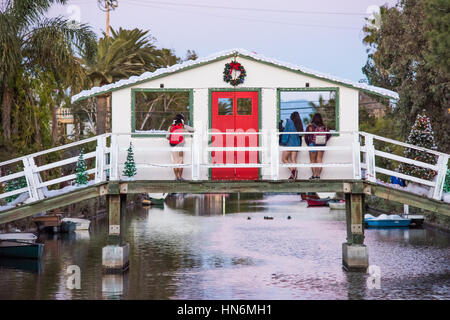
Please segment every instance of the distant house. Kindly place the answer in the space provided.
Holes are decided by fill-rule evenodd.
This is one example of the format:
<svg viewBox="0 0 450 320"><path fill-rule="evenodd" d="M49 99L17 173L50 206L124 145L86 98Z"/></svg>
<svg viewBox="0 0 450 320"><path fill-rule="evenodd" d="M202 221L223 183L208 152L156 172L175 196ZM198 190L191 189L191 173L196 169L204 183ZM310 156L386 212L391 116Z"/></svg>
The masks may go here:
<svg viewBox="0 0 450 320"><path fill-rule="evenodd" d="M59 134L69 137L69 138L75 134L75 121L74 116L70 108L63 107L59 107L57 110L57 119ZM89 132L95 132L95 129L90 121L84 121L83 125L84 129L83 134L87 134Z"/></svg>
<svg viewBox="0 0 450 320"><path fill-rule="evenodd" d="M370 116L377 118L383 117L386 113L386 112L389 107L389 103L384 104L380 102L366 93L360 90L359 95L359 105L360 109L364 109L367 110Z"/></svg>
<svg viewBox="0 0 450 320"><path fill-rule="evenodd" d="M334 135L329 142L328 146L350 146L354 141L351 133L359 131L359 107L361 90L388 99L398 99L398 93L389 90L328 75L288 63L281 62L243 49L234 49L217 53L207 57L185 62L103 86L83 91L72 97L72 102L107 93L111 93L111 132L119 135L119 163L122 168L126 158L126 150L131 141L135 150L136 163L143 165L135 178L151 177L155 179L173 179L172 169L157 163L171 163L169 142L164 136L174 116L178 113L184 114L187 123L194 127L202 136L213 135L212 147L217 146L214 132L255 132L261 136L247 134L240 142L231 135L219 148L225 146L263 147L265 151L206 151L207 144L202 144L201 154L213 158L213 163L224 164L228 167L210 169L202 167L199 174L200 179L268 179L271 175L271 167L267 165L270 154L267 137L278 128L279 121L288 118L292 111L298 110L304 122L308 122L311 113L319 111L323 114L326 123L331 129L343 133ZM325 155L324 162L342 163L351 161L352 154L346 151L327 151ZM324 171L323 178L327 179L353 177L352 167L340 167ZM243 72L237 70L238 66L245 67L245 78L235 86L224 80L229 74L236 81ZM258 163L261 167L251 168L240 168L231 165L241 163ZM300 152L298 162L309 163L309 157L307 152ZM310 177L310 170L300 170L300 180ZM227 153L222 162L215 160L219 152ZM288 178L288 170L282 170L280 179ZM191 151L185 151L186 164L191 158ZM158 152L148 150L150 146L160 148ZM188 138L185 146L190 147L192 139ZM239 152L246 154L239 163ZM186 166L186 174L191 175L191 168ZM255 162L249 160L256 154ZM231 63L236 69L230 69Z"/></svg>

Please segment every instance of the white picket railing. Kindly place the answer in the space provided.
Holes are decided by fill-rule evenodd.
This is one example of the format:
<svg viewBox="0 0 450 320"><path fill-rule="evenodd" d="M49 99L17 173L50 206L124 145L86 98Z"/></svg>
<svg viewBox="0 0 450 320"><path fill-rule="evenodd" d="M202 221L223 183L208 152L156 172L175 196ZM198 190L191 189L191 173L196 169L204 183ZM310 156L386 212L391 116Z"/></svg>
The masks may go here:
<svg viewBox="0 0 450 320"><path fill-rule="evenodd" d="M363 132L359 132L360 136L364 138L364 144L360 148L364 159L361 164L361 168L366 170L365 177L368 181L376 182L377 173L383 174L396 177L422 185L434 188L433 197L434 199L439 200L442 198L443 189L449 155L447 154L401 142L383 137ZM437 173L435 181L430 181L383 168L376 166L375 156L424 168L433 170ZM382 141L382 142L426 152L437 157L437 162L435 165L380 151L375 149L374 140Z"/></svg>
<svg viewBox="0 0 450 320"><path fill-rule="evenodd" d="M317 167L332 168L352 168L352 179L365 179L372 182L376 182L377 173L396 177L430 187L434 188L433 198L438 200L442 199L442 193L449 155L363 132L331 132L331 134L341 136L350 135L352 139L345 139L347 145L315 147L304 146L296 147L279 146L279 135L284 134L324 134L320 133L303 132L281 133L276 130L257 132L217 132L204 129L193 132L177 133L191 138L189 146L175 147L155 145L150 144L154 136L160 136L162 133L121 133L105 134L25 156L0 163L0 169L14 165L21 164L24 170L0 177L0 185L25 176L27 187L12 191L0 193L0 200L16 195L28 193L29 197L28 202L39 201L46 197L46 188L64 182L73 181L76 177L75 173L43 182L40 173L78 162L78 155L54 162L37 166L35 159L39 156L76 147L80 148L84 145L96 141L96 150L83 155L85 159L95 159L95 166L86 172L94 175L93 182L97 183L121 180L121 174L119 168L124 165L119 161L122 155L126 155L128 145L121 140L126 135L126 141L148 137L149 142L145 148L133 148L137 152L144 151L148 153L156 153L182 151L190 152L190 162L181 164L163 163L137 162L137 169L162 167L169 168L180 168L191 167L191 180L200 180L201 168L270 168L270 175L272 180L279 180L279 169L286 167L309 168ZM280 162L280 156L283 151L297 151L301 152L316 151L335 151L351 154L351 161L338 163L323 163L317 164L309 163L285 164ZM433 182L376 166L375 157L379 157L398 162L411 164L436 171L436 178ZM430 164L410 159L375 149L373 140L377 140L407 148L412 148L430 153L437 157L437 164ZM253 163L215 163L211 156L211 152L228 152L231 151L245 151L258 153L257 161ZM249 137L256 134L258 141L257 147L224 147L212 145L212 137L231 136ZM361 162L361 153L364 157ZM110 137L109 147L107 141Z"/></svg>

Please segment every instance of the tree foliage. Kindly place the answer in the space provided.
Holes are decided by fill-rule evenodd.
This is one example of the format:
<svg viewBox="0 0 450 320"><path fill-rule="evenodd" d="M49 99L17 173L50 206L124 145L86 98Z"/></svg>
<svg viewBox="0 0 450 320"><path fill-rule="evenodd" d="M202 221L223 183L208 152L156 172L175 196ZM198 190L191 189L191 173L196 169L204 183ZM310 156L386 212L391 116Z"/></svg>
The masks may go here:
<svg viewBox="0 0 450 320"><path fill-rule="evenodd" d="M450 116L448 112L450 79L449 68L450 63L448 46L450 37L450 2L443 0L400 0L396 6L390 8L386 6L381 8L381 25L377 27L366 26L364 29L366 36L363 41L368 47L368 59L363 71L367 77L370 84L387 88L399 92L400 98L393 113L402 132L402 138L406 139L407 134L418 113L425 109L435 127L439 129L439 133L436 137L437 142L443 152L450 152Z"/></svg>

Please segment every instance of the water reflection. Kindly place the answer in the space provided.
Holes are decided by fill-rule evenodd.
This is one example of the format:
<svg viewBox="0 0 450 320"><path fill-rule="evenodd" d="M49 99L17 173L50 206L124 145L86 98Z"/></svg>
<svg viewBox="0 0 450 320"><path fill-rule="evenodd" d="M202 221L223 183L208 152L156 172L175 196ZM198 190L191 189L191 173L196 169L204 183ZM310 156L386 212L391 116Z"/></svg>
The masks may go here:
<svg viewBox="0 0 450 320"><path fill-rule="evenodd" d="M129 275L127 271L126 273L122 274L104 274L102 278L102 295L104 299L121 299L124 293L127 292L129 284Z"/></svg>
<svg viewBox="0 0 450 320"><path fill-rule="evenodd" d="M103 274L101 264L101 250L107 243L108 219L93 221L91 233L67 235L42 235L39 240L45 243L41 272L33 273L21 268L10 268L0 260L0 299L380 299L450 299L449 252L450 236L430 229L371 229L365 231L365 242L369 249L369 263L381 267L381 290L366 289L367 274L343 272L341 262L342 256L341 245L346 239L345 212L326 208L308 208L297 194L263 195L216 194L212 195L183 195L169 196L164 207L128 208L123 226L125 241L130 244L130 270L123 275ZM67 267L73 264L81 266L81 290L66 289ZM274 220L265 220L263 216L271 216Z"/></svg>

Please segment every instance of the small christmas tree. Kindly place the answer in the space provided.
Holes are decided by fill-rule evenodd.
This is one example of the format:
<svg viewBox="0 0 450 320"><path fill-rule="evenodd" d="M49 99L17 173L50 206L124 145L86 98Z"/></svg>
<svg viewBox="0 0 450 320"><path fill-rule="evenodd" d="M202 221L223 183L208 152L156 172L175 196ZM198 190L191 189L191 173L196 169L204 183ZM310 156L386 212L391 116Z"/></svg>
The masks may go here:
<svg viewBox="0 0 450 320"><path fill-rule="evenodd" d="M422 115L418 114L415 122L408 137L407 142L409 144L433 150L437 149L434 139L434 134L431 127L430 119L424 114ZM427 180L432 180L436 174L436 172L432 170L408 164L402 163L400 166L400 172L412 176ZM404 153L405 157L415 160L431 164L436 164L436 156L425 151L422 151L410 148L406 148Z"/></svg>
<svg viewBox="0 0 450 320"><path fill-rule="evenodd" d="M447 169L446 177L445 178L443 192L446 193L450 193L450 169Z"/></svg>
<svg viewBox="0 0 450 320"><path fill-rule="evenodd" d="M9 180L6 184L5 188L5 192L9 192L13 191L27 187L26 177L21 177L13 180ZM19 195L15 195L6 198L6 202L9 203L16 199ZM8 174L9 175L13 174L12 173L9 169Z"/></svg>
<svg viewBox="0 0 450 320"><path fill-rule="evenodd" d="M87 168L86 163L83 156L83 149L82 149L79 156L77 163L76 172L76 177L75 181L77 185L85 185L88 183L88 179Z"/></svg>
<svg viewBox="0 0 450 320"><path fill-rule="evenodd" d="M127 151L128 151L127 155L127 159L124 165L125 165L124 169L123 174L124 175L130 178L137 174L136 164L134 159L134 155L131 142L130 141L130 145Z"/></svg>

